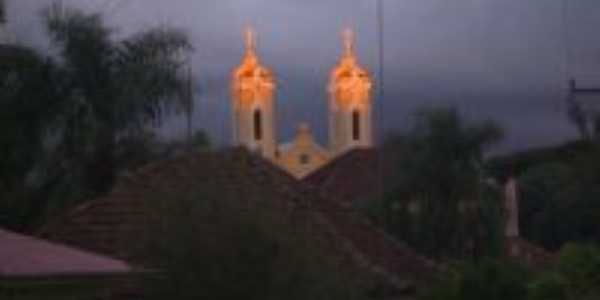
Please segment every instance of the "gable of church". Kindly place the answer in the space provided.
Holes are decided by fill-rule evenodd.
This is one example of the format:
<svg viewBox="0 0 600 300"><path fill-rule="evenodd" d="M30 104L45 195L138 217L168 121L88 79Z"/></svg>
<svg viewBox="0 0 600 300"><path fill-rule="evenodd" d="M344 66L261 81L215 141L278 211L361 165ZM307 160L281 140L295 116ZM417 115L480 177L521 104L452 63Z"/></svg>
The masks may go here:
<svg viewBox="0 0 600 300"><path fill-rule="evenodd" d="M316 143L307 124L303 124L299 127L297 135L293 142L280 146L280 150L277 159L277 164L284 168L288 172L296 178L301 179L327 164L330 160L330 156L329 152Z"/></svg>

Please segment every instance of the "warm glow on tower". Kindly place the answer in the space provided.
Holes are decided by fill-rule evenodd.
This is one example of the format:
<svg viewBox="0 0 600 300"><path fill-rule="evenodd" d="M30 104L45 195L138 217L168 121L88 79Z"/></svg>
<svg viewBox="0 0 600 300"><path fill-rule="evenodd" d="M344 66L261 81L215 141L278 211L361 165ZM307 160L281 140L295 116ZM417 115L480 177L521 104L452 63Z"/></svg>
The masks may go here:
<svg viewBox="0 0 600 300"><path fill-rule="evenodd" d="M355 35L352 30L347 29L343 31L343 52L339 62L331 72L330 77L329 89L330 97L329 103L330 113L330 144L331 150L335 153L339 153L357 147L372 147L372 141L371 93L372 87L372 82L371 77L365 69L359 65L355 49Z"/></svg>
<svg viewBox="0 0 600 300"><path fill-rule="evenodd" d="M232 73L231 89L233 142L235 146L242 146L265 157L281 167L296 178L304 178L336 157L354 148L368 148L373 146L372 133L371 92L373 83L368 71L359 64L356 52L355 34L350 28L343 31L343 47L341 57L331 72L329 86L329 147L321 147L313 137L308 125L301 125L295 138L292 142L279 145L276 140L275 103L276 79L272 72L262 64L257 49L256 33L248 27L245 32L245 52L241 63Z"/></svg>
<svg viewBox="0 0 600 300"><path fill-rule="evenodd" d="M232 86L234 97L248 104L261 98L270 97L275 88L275 83L272 72L261 64L258 56L256 52L256 39L254 31L250 28L246 29L245 38L246 51L241 65L233 72Z"/></svg>
<svg viewBox="0 0 600 300"><path fill-rule="evenodd" d="M245 53L241 64L233 71L232 80L233 134L234 144L247 147L251 150L256 151L268 158L274 158L276 149L274 115L274 93L276 86L272 72L261 64L257 51L256 35L252 29L248 28L245 33Z"/></svg>

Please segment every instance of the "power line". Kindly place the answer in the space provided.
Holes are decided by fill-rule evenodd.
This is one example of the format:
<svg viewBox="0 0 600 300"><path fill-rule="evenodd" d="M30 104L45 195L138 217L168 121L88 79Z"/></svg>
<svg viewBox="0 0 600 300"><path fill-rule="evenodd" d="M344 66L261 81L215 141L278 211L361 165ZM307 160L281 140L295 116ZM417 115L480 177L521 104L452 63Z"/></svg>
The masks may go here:
<svg viewBox="0 0 600 300"><path fill-rule="evenodd" d="M570 40L569 19L569 9L568 0L562 0L562 9L563 29L564 61L563 71L564 79L568 81L572 75L570 68L571 58Z"/></svg>
<svg viewBox="0 0 600 300"><path fill-rule="evenodd" d="M187 126L187 136L190 149L192 148L193 141L193 121L194 99L193 82L192 71L192 67L191 60L188 60L187 73L187 85L186 98L187 104L186 102Z"/></svg>
<svg viewBox="0 0 600 300"><path fill-rule="evenodd" d="M379 111L377 125L379 134L377 135L379 146L378 144L379 150L378 161L375 167L378 168L379 183L379 197L384 197L385 191L385 173L384 169L385 161L384 157L385 155L383 131L384 109L384 101L385 97L384 86L384 65L385 61L384 22L384 0L377 0L377 24L378 46L378 66L377 91ZM378 248L378 252L383 251ZM373 145L377 147L377 144Z"/></svg>
<svg viewBox="0 0 600 300"><path fill-rule="evenodd" d="M380 152L380 158L379 165L381 181L380 184L380 189L381 195L383 195L384 189L383 183L384 177L384 173L383 169L384 163L384 139L383 134L384 108L385 92L384 88L385 80L385 72L384 65L385 61L384 20L384 0L377 0L377 24L378 46L378 63L377 98L379 109L377 126Z"/></svg>

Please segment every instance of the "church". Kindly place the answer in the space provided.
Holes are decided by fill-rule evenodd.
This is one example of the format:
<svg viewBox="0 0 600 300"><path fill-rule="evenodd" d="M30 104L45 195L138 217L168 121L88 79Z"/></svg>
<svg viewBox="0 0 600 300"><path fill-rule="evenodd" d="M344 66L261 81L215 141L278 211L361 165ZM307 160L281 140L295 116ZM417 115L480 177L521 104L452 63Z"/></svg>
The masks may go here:
<svg viewBox="0 0 600 300"><path fill-rule="evenodd" d="M247 29L245 36L246 49L242 62L232 73L231 88L233 142L235 146L241 146L260 155L285 170L297 179L303 179L336 158L354 149L367 149L373 147L372 104L371 98L373 82L367 70L360 65L355 50L355 36L353 30L347 29L343 32L343 52L338 63L331 71L328 88L329 142L327 146L319 145L314 139L309 126L305 123L299 124L295 138L290 142L280 144L277 139L276 95L277 83L276 77L270 69L262 64L258 54L255 34L252 29Z"/></svg>

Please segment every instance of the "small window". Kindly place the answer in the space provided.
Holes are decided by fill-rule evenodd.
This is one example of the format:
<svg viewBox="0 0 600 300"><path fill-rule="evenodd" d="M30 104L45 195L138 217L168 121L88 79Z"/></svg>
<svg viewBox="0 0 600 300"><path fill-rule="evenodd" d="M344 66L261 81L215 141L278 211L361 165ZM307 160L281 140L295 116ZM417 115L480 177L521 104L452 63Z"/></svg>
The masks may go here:
<svg viewBox="0 0 600 300"><path fill-rule="evenodd" d="M305 165L310 163L310 156L306 154L301 154L299 158L299 160L300 164Z"/></svg>
<svg viewBox="0 0 600 300"><path fill-rule="evenodd" d="M360 140L360 130L361 132L360 123L360 115L359 111L355 110L352 115L352 132L353 140L356 141Z"/></svg>
<svg viewBox="0 0 600 300"><path fill-rule="evenodd" d="M262 127L262 115L260 110L256 110L254 113L254 134L255 140L259 141L262 140L262 134L263 136Z"/></svg>

